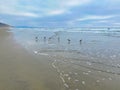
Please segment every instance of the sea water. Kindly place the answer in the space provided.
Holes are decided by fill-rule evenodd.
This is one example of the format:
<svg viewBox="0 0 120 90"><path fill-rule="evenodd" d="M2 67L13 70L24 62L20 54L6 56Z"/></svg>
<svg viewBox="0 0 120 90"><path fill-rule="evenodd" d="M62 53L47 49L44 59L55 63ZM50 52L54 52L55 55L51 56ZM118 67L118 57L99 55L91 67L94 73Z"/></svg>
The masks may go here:
<svg viewBox="0 0 120 90"><path fill-rule="evenodd" d="M49 55L52 59L51 65L59 74L60 79L63 81L63 85L68 89L74 90L78 90L82 88L83 90L88 90L88 88L86 89L82 86L89 84L88 87L92 87L94 83L98 83L99 87L103 87L99 85L101 85L101 80L106 80L106 77L110 82L114 79L113 75L120 75L120 29L118 28L113 28L110 30L105 29L107 28L91 28L93 29L86 28L88 29L80 28L13 28L12 32L13 32L15 40L19 43L27 50L34 53L35 54L47 56ZM92 80L93 77L90 75L91 73L97 78L93 79ZM86 76L92 77L87 79L86 81ZM98 73L107 73L103 75L102 75ZM97 72L97 74L95 73L92 72ZM93 83L90 82L95 82Z"/></svg>
<svg viewBox="0 0 120 90"><path fill-rule="evenodd" d="M13 29L15 39L25 47L30 50L39 50L39 51L43 50L50 51L48 50L58 51L56 50L62 51L66 51L79 52L83 54L98 58L111 59L117 59L117 61L120 57L120 46L119 48L120 40L120 32L113 30L109 31L102 29L104 30L81 30L81 29L79 30L75 28L69 29L71 30L64 28L53 28L55 29L49 28L14 28L14 31ZM70 44L68 44L68 40L66 39L70 39ZM46 41L44 41L44 37L46 37ZM38 37L38 40L36 40L36 37ZM60 38L59 42L58 39L58 38ZM81 42L80 44L80 40L82 40ZM49 39L50 37L50 41Z"/></svg>

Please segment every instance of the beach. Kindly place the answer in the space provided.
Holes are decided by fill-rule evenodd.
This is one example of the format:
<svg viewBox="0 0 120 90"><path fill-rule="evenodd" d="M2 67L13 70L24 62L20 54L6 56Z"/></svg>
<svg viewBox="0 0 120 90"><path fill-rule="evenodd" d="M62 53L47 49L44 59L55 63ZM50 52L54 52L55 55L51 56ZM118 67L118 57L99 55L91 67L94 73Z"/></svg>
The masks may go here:
<svg viewBox="0 0 120 90"><path fill-rule="evenodd" d="M120 80L120 68L118 65L117 67L114 65L106 64L107 61L102 60L99 58L90 57L86 55L80 53L73 50L69 51L67 51L68 49L63 48L59 48L59 50L55 49L50 49L53 48L55 46L54 45L51 40L50 45L50 47L46 46L42 41L42 44L36 44L36 42L37 41L33 40L34 42L35 43L29 41L29 45L28 45L22 41L22 42L18 40L19 38L15 39L13 33L6 29L0 29L0 81L0 90L120 90L120 84L119 86ZM37 47L41 45L43 45L42 49ZM32 45L37 45L34 48ZM68 48L69 46L68 45L66 44Z"/></svg>
<svg viewBox="0 0 120 90"><path fill-rule="evenodd" d="M7 32L9 30L3 29L5 30L1 29L0 32L0 43L1 41L0 48L0 90L57 90L59 88L60 90L64 90L62 86L61 80L57 77L57 73L54 73L54 72L53 68L49 67L49 58L47 57L41 56L40 58L36 58L35 55L31 55L13 40L12 35L11 33ZM47 61L44 61L45 60Z"/></svg>

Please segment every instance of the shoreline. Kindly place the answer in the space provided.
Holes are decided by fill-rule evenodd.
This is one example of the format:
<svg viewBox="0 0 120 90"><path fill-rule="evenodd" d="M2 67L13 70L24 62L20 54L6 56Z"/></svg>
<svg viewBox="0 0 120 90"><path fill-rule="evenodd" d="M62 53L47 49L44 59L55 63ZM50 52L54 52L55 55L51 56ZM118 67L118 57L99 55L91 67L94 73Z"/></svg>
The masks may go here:
<svg viewBox="0 0 120 90"><path fill-rule="evenodd" d="M1 71L0 80L0 90L119 90L120 88L119 84L120 82L120 76L118 75L107 73L92 69L91 64L94 68L98 68L95 63L89 63L89 57L86 57L81 55L79 56L79 60L75 60L74 58L79 55L77 55L73 53L61 52L46 52L45 54L41 52L37 51L33 52L29 52L23 47L13 39L13 36L11 32L7 32L10 30L5 29L1 29L0 32L0 43L1 41L0 48L0 73Z"/></svg>
<svg viewBox="0 0 120 90"><path fill-rule="evenodd" d="M0 48L0 73L1 71L0 80L0 90L57 90L57 88L60 88L60 90L64 90L64 88L62 86L61 80L57 77L57 73L55 73L54 74L54 69L49 67L49 62L48 64L43 61L44 60L48 61L49 59L48 57L40 56L42 58L37 58L33 55L29 53L17 43L13 40L12 34L5 29L0 29L0 43L1 41ZM53 72L53 73L49 73L49 72Z"/></svg>

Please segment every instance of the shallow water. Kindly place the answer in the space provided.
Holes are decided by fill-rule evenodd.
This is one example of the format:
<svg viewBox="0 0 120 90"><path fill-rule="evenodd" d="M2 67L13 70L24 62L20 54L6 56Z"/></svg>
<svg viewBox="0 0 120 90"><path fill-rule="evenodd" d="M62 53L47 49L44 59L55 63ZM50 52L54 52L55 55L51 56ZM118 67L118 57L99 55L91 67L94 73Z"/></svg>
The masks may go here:
<svg viewBox="0 0 120 90"><path fill-rule="evenodd" d="M117 30L112 29L111 31L104 30L90 30L92 31L78 29L74 28L69 29L63 28L53 28L55 29L47 28L14 28L12 32L13 32L15 39L19 43L29 51L37 55L49 56L51 61L51 67L53 67L57 73L58 73L59 77L63 83L64 87L68 90L102 90L100 89L107 90L119 90L120 88L120 87L117 82L120 82L120 46L119 48L120 42L120 32ZM46 39L43 38L46 37ZM70 41L67 40L70 39ZM81 42L79 41L82 40Z"/></svg>

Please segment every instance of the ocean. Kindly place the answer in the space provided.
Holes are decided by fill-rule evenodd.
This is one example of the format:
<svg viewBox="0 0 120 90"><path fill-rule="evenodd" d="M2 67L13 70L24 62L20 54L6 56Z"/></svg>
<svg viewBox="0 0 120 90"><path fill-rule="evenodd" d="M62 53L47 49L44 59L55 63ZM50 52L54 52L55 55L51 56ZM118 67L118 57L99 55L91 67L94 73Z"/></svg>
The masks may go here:
<svg viewBox="0 0 120 90"><path fill-rule="evenodd" d="M88 87L90 87L94 86L95 84L93 83L98 83L100 84L96 84L100 87L104 87L103 83L101 86L102 81L100 80L106 80L106 78L110 81L115 80L116 75L120 76L120 28L114 28L110 29L104 28L13 28L12 30L14 37L15 40L25 48L25 49L34 54L48 56L52 57L53 59L51 62L51 66L59 73L61 80L62 80L65 87L70 89L71 90L78 90L82 88L84 90L89 90L87 89L89 88L85 89L82 85L86 85L86 83L89 83ZM89 79L81 75L88 75L90 78ZM97 76L95 79L90 79L94 78L90 75ZM69 81L73 78L74 78L74 82ZM75 84L80 81L81 85L79 84ZM102 75L98 73L103 73L106 75ZM78 71L82 70L82 73ZM108 90L105 87L104 90ZM96 74L97 71L97 75Z"/></svg>

